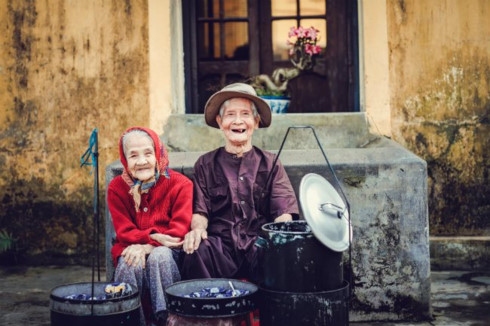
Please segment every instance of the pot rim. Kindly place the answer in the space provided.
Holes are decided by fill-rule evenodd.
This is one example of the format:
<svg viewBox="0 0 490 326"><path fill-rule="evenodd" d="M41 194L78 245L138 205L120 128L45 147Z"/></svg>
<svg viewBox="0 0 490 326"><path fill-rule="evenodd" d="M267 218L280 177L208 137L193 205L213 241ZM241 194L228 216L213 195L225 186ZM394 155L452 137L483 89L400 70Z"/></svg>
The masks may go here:
<svg viewBox="0 0 490 326"><path fill-rule="evenodd" d="M59 289L70 286L75 286L88 285L91 291L92 282L79 282L77 283L72 283L60 285L53 288L50 293L50 298L54 301L67 303L80 304L88 304L92 305L99 304L103 304L109 302L116 302L129 300L139 296L139 292L137 288L132 284L130 284L133 290L131 294L123 296L113 297L115 298L109 298L101 300L97 299L98 300L88 300L70 299L62 297L53 293L54 292ZM94 282L94 287L97 285L101 285L105 286L114 282Z"/></svg>
<svg viewBox="0 0 490 326"><path fill-rule="evenodd" d="M291 234L292 235L306 235L313 234L311 228L306 221L302 220L295 220L297 221L279 222L273 222L264 224L261 228L262 230L263 231L271 233L285 234L287 235ZM266 228L271 225L276 224L303 224L305 225L310 229L306 231L295 231L277 230L273 230Z"/></svg>

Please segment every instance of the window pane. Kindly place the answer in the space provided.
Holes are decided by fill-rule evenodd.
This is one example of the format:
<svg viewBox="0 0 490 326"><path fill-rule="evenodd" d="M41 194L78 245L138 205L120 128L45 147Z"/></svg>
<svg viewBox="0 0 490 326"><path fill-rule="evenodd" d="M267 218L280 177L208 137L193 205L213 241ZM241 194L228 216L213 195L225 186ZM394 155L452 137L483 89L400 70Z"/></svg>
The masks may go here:
<svg viewBox="0 0 490 326"><path fill-rule="evenodd" d="M197 0L197 17L202 18L213 18L211 17L218 18L219 16L219 0Z"/></svg>
<svg viewBox="0 0 490 326"><path fill-rule="evenodd" d="M248 16L247 5L247 0L228 0L224 1L224 16L227 17L246 17Z"/></svg>
<svg viewBox="0 0 490 326"><path fill-rule="evenodd" d="M304 16L305 15L325 15L326 13L326 0L301 0L300 3L300 15Z"/></svg>
<svg viewBox="0 0 490 326"><path fill-rule="evenodd" d="M272 0L271 3L271 12L273 17L282 16L295 16L297 15L297 11L296 0Z"/></svg>
<svg viewBox="0 0 490 326"><path fill-rule="evenodd" d="M220 31L219 23L199 23L198 26L198 55L199 59L209 59L207 60L218 59L220 56L220 46L219 29Z"/></svg>
<svg viewBox="0 0 490 326"><path fill-rule="evenodd" d="M225 59L248 60L249 56L248 35L248 23L244 22L231 22L229 23L225 23L224 28L225 36L224 34L225 44Z"/></svg>
<svg viewBox="0 0 490 326"><path fill-rule="evenodd" d="M305 28L314 27L318 30L319 30L319 40L316 44L322 47L322 49L325 49L327 42L327 37L326 30L327 28L325 19L303 19L305 20L300 20L300 24Z"/></svg>
<svg viewBox="0 0 490 326"><path fill-rule="evenodd" d="M287 44L288 36L289 31L292 26L296 26L296 20L277 20L272 22L272 37L273 59L275 61L280 61L289 60L289 53L288 55L289 48Z"/></svg>

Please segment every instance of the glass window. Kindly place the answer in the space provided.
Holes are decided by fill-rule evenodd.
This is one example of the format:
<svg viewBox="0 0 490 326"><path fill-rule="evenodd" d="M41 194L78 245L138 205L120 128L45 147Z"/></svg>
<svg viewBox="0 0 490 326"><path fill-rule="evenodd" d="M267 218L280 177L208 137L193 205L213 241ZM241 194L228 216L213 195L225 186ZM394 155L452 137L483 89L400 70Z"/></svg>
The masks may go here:
<svg viewBox="0 0 490 326"><path fill-rule="evenodd" d="M271 14L273 17L286 16L296 16L297 14L297 7L296 0L272 0L271 3Z"/></svg>
<svg viewBox="0 0 490 326"><path fill-rule="evenodd" d="M273 57L273 61L284 61L289 60L289 53L288 55L289 48L287 42L289 38L288 34L291 27L296 26L296 20L276 20L272 22L272 39Z"/></svg>
<svg viewBox="0 0 490 326"><path fill-rule="evenodd" d="M248 23L244 22L231 22L224 24L225 53L225 59L244 60L248 60L249 56L248 37Z"/></svg>
<svg viewBox="0 0 490 326"><path fill-rule="evenodd" d="M247 4L247 0L227 0L225 1L224 2L224 17L236 17L240 18L247 17L248 15Z"/></svg>
<svg viewBox="0 0 490 326"><path fill-rule="evenodd" d="M215 17L215 18L219 17L219 0L197 0L197 17L200 18L211 18Z"/></svg>
<svg viewBox="0 0 490 326"><path fill-rule="evenodd" d="M324 0L301 0L300 3L300 15L325 15L326 13L326 1Z"/></svg>
<svg viewBox="0 0 490 326"><path fill-rule="evenodd" d="M219 23L198 23L198 55L199 59L207 59L205 60L219 59L221 54L220 49L220 38L219 34L220 28Z"/></svg>

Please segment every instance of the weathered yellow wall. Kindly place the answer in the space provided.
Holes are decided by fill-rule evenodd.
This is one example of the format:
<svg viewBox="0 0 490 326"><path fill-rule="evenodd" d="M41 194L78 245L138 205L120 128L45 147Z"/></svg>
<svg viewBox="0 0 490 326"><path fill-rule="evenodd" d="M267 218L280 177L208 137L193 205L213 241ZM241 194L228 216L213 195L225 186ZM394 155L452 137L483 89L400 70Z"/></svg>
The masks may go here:
<svg viewBox="0 0 490 326"><path fill-rule="evenodd" d="M361 72L360 79L362 109L366 113L370 127L371 132L389 137L391 137L391 118L390 109L389 80L388 39L386 13L386 0L358 0L360 35L359 53Z"/></svg>
<svg viewBox="0 0 490 326"><path fill-rule="evenodd" d="M149 22L149 53L150 75L149 93L150 109L150 127L160 134L164 133L164 126L170 114L174 113L185 114L185 100L183 50L183 39L181 1L167 0L148 0Z"/></svg>
<svg viewBox="0 0 490 326"><path fill-rule="evenodd" d="M429 162L429 202L431 234L459 235L490 234L489 218L490 214L489 198L490 188L489 178L490 108L490 0L443 0L431 1L409 0L387 1L387 8L390 62L390 96L393 138Z"/></svg>
<svg viewBox="0 0 490 326"><path fill-rule="evenodd" d="M87 147L90 133L94 127L99 128L101 199L103 205L104 166L118 158L116 142L122 132L130 125L149 125L148 0L85 0L81 1L63 0L0 0L0 166L0 204L0 229L8 229L17 239L17 249L33 254L52 251L64 254L83 253L89 244L87 240L91 233L93 180L88 168L80 168L80 157Z"/></svg>

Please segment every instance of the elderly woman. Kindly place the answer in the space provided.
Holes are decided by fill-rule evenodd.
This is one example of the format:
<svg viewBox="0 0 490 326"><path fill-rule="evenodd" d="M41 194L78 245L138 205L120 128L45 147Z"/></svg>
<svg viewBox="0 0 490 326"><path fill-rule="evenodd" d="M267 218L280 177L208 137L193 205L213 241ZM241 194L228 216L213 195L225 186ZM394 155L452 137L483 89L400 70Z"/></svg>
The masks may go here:
<svg viewBox="0 0 490 326"><path fill-rule="evenodd" d="M273 166L276 155L252 146L252 135L257 128L267 128L271 122L271 111L268 105L256 95L255 90L250 85L238 83L227 86L210 97L205 107L205 120L208 125L221 130L225 139L225 146L205 154L197 160L194 170L194 200L191 230L185 237L184 246L185 255L182 270L183 278L202 278L217 277L254 279L256 271L256 248L254 244L262 225L267 222L274 222L288 221L298 214L297 200L288 177L283 166L279 161ZM270 172L272 177L266 181Z"/></svg>
<svg viewBox="0 0 490 326"><path fill-rule="evenodd" d="M115 278L116 282L125 282L136 285L142 297L149 292L151 300L151 315L145 317L141 309L141 324L146 325L145 319L164 326L167 316L164 291L167 286L180 280L178 258L184 235L188 232L192 214L192 182L183 175L168 168L168 156L165 148L154 131L145 128L135 127L129 129L124 133L119 142L120 159L124 168L122 175L113 179L109 185L107 195L108 204L116 234L116 241L112 248L113 259L116 264Z"/></svg>

